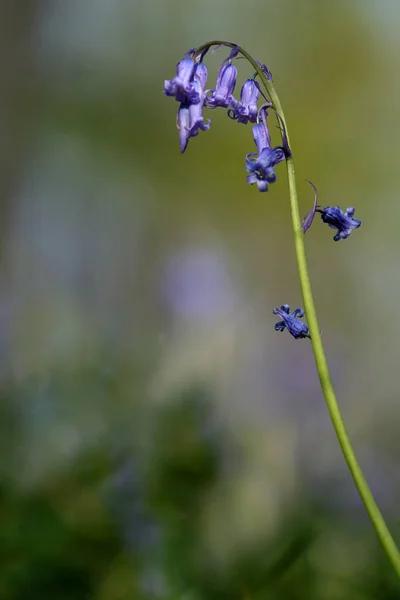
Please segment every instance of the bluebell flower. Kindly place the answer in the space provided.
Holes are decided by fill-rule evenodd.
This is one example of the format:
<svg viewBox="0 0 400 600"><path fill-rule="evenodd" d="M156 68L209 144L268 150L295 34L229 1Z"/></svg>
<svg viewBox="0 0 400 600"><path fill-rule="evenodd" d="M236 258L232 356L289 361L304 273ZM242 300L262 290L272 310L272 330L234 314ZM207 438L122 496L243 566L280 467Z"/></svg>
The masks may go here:
<svg viewBox="0 0 400 600"><path fill-rule="evenodd" d="M198 135L198 131L201 130L205 131L209 129L211 125L210 119L206 124L203 117L202 111L205 99L204 85L200 75L199 75L198 79L196 75L194 85L196 90L199 94L201 98L201 102L194 104L190 104L189 108L190 120L190 133L189 137L194 137ZM199 67L205 67L205 65L199 65Z"/></svg>
<svg viewBox="0 0 400 600"><path fill-rule="evenodd" d="M259 98L260 92L259 84L252 78L245 81L241 91L240 101L227 113L231 118L241 123L247 124L249 121L256 124L258 113L257 103Z"/></svg>
<svg viewBox="0 0 400 600"><path fill-rule="evenodd" d="M237 67L230 63L223 63L220 68L217 76L216 89L214 90L208 90L206 93L206 107L211 108L222 107L227 108L230 106L235 107L239 102L232 96L235 88L237 75Z"/></svg>
<svg viewBox="0 0 400 600"><path fill-rule="evenodd" d="M164 95L175 97L176 100L181 103L199 103L201 99L194 86L194 77L197 66L194 60L187 55L177 64L176 76L171 80L165 80L164 87Z"/></svg>
<svg viewBox="0 0 400 600"><path fill-rule="evenodd" d="M183 154L187 146L189 139L198 135L198 130L208 130L211 125L209 120L206 124L202 114L205 98L205 87L208 74L206 64L198 63L195 68L193 78L193 92L197 95L200 100L195 103L188 101L182 102L178 111L177 124L180 134L180 149Z"/></svg>
<svg viewBox="0 0 400 600"><path fill-rule="evenodd" d="M323 221L328 224L330 228L337 229L337 234L333 237L334 241L338 241L341 239L346 239L351 234L352 230L361 226L361 220L353 217L356 209L352 207L348 208L344 211L339 207L335 207L324 207L326 208L317 207L315 212L319 212Z"/></svg>
<svg viewBox="0 0 400 600"><path fill-rule="evenodd" d="M249 153L246 157L246 169L249 174L246 181L250 184L257 183L259 191L263 192L268 191L268 185L276 181L276 175L273 167L285 159L285 155L284 150L280 147L271 148L271 142L269 130L266 121L266 109L262 115L262 121L254 126L252 130L254 140L258 150L258 156L256 152Z"/></svg>
<svg viewBox="0 0 400 600"><path fill-rule="evenodd" d="M274 330L279 331L284 331L286 327L289 332L295 339L306 338L310 338L309 331L307 325L300 320L300 318L304 317L304 311L299 308L295 309L291 314L289 305L285 304L278 308L274 309L273 313L279 316L282 320L275 324Z"/></svg>

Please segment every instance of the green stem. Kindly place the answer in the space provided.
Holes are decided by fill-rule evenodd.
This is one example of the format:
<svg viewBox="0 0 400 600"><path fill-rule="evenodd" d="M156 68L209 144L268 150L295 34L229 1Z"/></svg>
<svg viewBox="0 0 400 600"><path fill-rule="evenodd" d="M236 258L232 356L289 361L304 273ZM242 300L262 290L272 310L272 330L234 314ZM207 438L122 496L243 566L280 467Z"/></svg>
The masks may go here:
<svg viewBox="0 0 400 600"><path fill-rule="evenodd" d="M354 452L347 432L342 417L336 398L320 333L308 271L304 240L298 202L293 159L292 157L287 160L287 167L289 186L293 228L295 246L299 276L305 310L310 331L315 360L321 386L335 431L344 456L359 493L363 501L373 525L385 551L397 574L400 578L400 553L392 537L360 467ZM280 102L271 82L268 82L271 101L287 127Z"/></svg>
<svg viewBox="0 0 400 600"><path fill-rule="evenodd" d="M400 578L400 553L392 537L360 467L352 447L349 437L345 428L334 390L319 329L308 270L302 226L299 209L293 157L286 160L288 177L294 240L301 290L317 369L321 386L338 440L344 456L359 493L363 501L373 525L385 551L397 574ZM281 117L289 140L285 118L280 101L272 83L253 58L244 50L239 47L239 52L252 64L268 94L275 109ZM196 54L213 45L225 45L233 48L237 45L230 43L217 41L206 44L196 50Z"/></svg>

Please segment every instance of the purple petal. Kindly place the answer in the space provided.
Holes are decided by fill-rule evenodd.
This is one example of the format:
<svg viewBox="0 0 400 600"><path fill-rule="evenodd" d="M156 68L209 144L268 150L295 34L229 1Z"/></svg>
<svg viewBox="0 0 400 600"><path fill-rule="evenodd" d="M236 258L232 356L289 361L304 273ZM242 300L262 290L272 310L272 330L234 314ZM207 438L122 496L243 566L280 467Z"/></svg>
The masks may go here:
<svg viewBox="0 0 400 600"><path fill-rule="evenodd" d="M253 138L258 150L258 154L261 154L263 150L270 147L270 137L269 132L263 122L254 125L252 129Z"/></svg>
<svg viewBox="0 0 400 600"><path fill-rule="evenodd" d="M179 130L180 142L180 150L182 154L185 151L190 137L190 113L189 104L184 104L182 103L179 109L177 119L177 126Z"/></svg>
<svg viewBox="0 0 400 600"><path fill-rule="evenodd" d="M258 190L261 192L267 192L268 190L268 183L271 183L276 180L272 180L274 181L268 180L262 180L258 179L257 182Z"/></svg>
<svg viewBox="0 0 400 600"><path fill-rule="evenodd" d="M198 63L195 68L194 75L195 79L199 81L202 93L203 92L204 93L208 75L208 71L207 66L203 63Z"/></svg>
<svg viewBox="0 0 400 600"><path fill-rule="evenodd" d="M257 182L257 176L254 172L246 177L246 182L249 184L253 184Z"/></svg>
<svg viewBox="0 0 400 600"><path fill-rule="evenodd" d="M204 119L202 113L204 97L203 91L201 87L201 83L199 79L194 79L194 88L199 94L202 98L201 102L197 104L190 104L189 108L190 122L190 133L189 137L193 137L198 135L199 128L204 131L209 129L211 125L210 119L208 123L204 123Z"/></svg>

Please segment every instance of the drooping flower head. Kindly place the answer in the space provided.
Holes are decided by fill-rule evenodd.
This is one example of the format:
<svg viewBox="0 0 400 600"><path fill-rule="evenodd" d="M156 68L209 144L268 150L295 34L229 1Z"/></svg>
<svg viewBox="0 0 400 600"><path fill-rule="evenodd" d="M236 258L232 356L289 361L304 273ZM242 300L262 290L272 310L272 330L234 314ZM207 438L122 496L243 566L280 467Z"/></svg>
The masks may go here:
<svg viewBox="0 0 400 600"><path fill-rule="evenodd" d="M340 207L336 206L334 207L324 207L326 208L317 207L315 211L320 213L322 221L328 224L330 228L337 229L337 234L333 237L334 241L338 241L341 239L346 239L351 233L353 229L359 228L361 224L361 220L354 218L355 208L351 207L347 208L344 212Z"/></svg>
<svg viewBox="0 0 400 600"><path fill-rule="evenodd" d="M286 328L295 339L310 338L309 331L307 325L300 320L300 318L304 317L304 311L299 308L295 309L291 314L289 305L285 304L278 308L274 309L273 313L283 319L275 324L274 330L283 332Z"/></svg>
<svg viewBox="0 0 400 600"><path fill-rule="evenodd" d="M271 148L271 138L267 122L267 107L260 108L259 122L252 127L253 138L259 153L253 152L246 155L246 169L249 174L247 177L247 183L252 184L256 183L260 192L268 191L268 185L276 181L276 175L274 169L275 165L281 162L285 159L285 154L282 147Z"/></svg>

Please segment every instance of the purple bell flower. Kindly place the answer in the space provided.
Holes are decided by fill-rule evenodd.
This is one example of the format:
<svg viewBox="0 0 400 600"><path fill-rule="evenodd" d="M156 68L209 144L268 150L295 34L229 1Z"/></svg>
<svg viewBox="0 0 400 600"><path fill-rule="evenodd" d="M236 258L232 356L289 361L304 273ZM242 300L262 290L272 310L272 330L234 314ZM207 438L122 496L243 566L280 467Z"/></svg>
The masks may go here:
<svg viewBox="0 0 400 600"><path fill-rule="evenodd" d="M306 324L299 320L304 316L304 311L299 308L295 309L291 314L289 305L285 304L278 308L274 309L273 313L279 316L282 320L276 323L274 327L275 331L283 331L287 328L289 332L295 339L310 338L309 330Z"/></svg>
<svg viewBox="0 0 400 600"><path fill-rule="evenodd" d="M211 125L210 119L207 123L204 123L204 120L202 112L204 101L204 91L201 87L200 82L196 79L194 84L195 88L198 92L202 99L200 103L194 104L189 105L190 125L190 133L189 138L197 136L199 130L205 131L209 129ZM182 153L184 151L181 149Z"/></svg>
<svg viewBox="0 0 400 600"><path fill-rule="evenodd" d="M266 109L262 116L262 121L253 127L253 137L258 150L258 156L256 152L249 153L246 157L246 169L249 174L247 177L247 183L252 184L257 183L259 191L264 192L268 191L268 185L276 181L276 175L273 167L285 159L285 155L284 150L280 147L271 148L271 142L269 130L266 121Z"/></svg>
<svg viewBox="0 0 400 600"><path fill-rule="evenodd" d="M326 208L317 207L315 211L320 213L322 221L328 224L330 228L337 229L337 234L333 237L334 241L338 241L341 239L346 239L351 234L352 230L361 226L361 219L353 218L356 209L352 207L347 208L345 212L339 207L335 207L324 207Z"/></svg>
<svg viewBox="0 0 400 600"><path fill-rule="evenodd" d="M205 98L205 87L208 73L206 65L198 63L195 68L193 78L193 92L199 97L199 102L194 103L189 101L182 102L179 109L177 119L177 124L180 134L180 151L183 153L186 149L189 139L198 135L199 130L208 130L211 125L210 121L204 124L204 119L202 114Z"/></svg>
<svg viewBox="0 0 400 600"><path fill-rule="evenodd" d="M238 102L228 114L231 118L241 123L247 124L249 121L256 124L258 113L257 102L258 102L260 91L258 83L253 79L247 79L242 88L240 102Z"/></svg>
<svg viewBox="0 0 400 600"><path fill-rule="evenodd" d="M200 98L198 92L195 90L193 81L196 70L196 64L193 59L186 55L178 64L177 67L176 76L171 80L165 80L164 87L164 95L175 97L178 102L185 103L200 103Z"/></svg>
<svg viewBox="0 0 400 600"><path fill-rule="evenodd" d="M205 103L207 107L212 109L218 107L228 108L230 106L234 107L238 105L238 101L232 96L235 88L237 75L237 68L235 65L228 63L223 63L220 68L217 76L216 89L214 90L208 90L206 93L206 101Z"/></svg>

